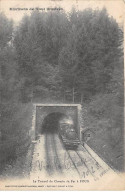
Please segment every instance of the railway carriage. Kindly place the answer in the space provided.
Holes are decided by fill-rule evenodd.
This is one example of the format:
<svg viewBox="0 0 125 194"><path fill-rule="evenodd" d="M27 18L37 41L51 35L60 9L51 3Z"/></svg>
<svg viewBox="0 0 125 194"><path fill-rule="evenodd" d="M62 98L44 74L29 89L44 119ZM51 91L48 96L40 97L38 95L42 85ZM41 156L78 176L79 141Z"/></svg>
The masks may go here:
<svg viewBox="0 0 125 194"><path fill-rule="evenodd" d="M76 148L77 148L80 143L79 138L78 140L78 135L75 129L75 127L73 121L71 119L63 118L65 119L61 119L59 122L59 136L63 143L65 147Z"/></svg>

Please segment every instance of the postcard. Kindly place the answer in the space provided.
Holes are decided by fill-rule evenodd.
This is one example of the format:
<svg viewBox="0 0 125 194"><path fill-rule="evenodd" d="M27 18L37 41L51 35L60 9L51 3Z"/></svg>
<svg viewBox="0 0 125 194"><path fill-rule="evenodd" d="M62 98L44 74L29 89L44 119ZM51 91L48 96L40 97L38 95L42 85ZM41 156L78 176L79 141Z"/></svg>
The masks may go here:
<svg viewBox="0 0 125 194"><path fill-rule="evenodd" d="M0 0L0 110L0 190L71 190L83 191L88 190L125 190L125 149L124 140L125 136L124 131L124 16L125 2L121 0L36 0Z"/></svg>

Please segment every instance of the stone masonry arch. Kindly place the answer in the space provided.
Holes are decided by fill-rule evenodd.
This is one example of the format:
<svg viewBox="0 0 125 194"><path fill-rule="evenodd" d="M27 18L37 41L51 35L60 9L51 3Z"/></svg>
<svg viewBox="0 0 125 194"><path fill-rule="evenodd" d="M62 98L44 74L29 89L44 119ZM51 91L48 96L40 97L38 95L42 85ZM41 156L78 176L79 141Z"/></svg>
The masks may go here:
<svg viewBox="0 0 125 194"><path fill-rule="evenodd" d="M80 139L80 121L81 105L79 104L33 104L34 108L33 115L32 125L32 129L31 133L32 135L32 139L36 139L37 135L41 134L40 133L42 124L45 118L48 115L52 113L61 113L73 119L75 126Z"/></svg>

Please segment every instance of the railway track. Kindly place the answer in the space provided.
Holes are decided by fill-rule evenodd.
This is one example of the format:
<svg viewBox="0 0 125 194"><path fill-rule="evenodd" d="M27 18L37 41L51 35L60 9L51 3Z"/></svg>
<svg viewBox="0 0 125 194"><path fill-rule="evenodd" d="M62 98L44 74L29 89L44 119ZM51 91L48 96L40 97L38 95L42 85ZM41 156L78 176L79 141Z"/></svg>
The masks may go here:
<svg viewBox="0 0 125 194"><path fill-rule="evenodd" d="M75 169L76 169L77 172L80 178L84 178L91 177L96 181L99 179L101 174L107 170L108 172L108 169L106 169L98 163L98 161L91 155L87 149L84 149L83 146L81 150L81 148L77 150L66 150L69 157L71 159ZM80 160L79 161L79 162L76 161Z"/></svg>
<svg viewBox="0 0 125 194"><path fill-rule="evenodd" d="M67 158L66 156L67 159L71 164L69 168L73 168L70 170L76 171L78 175L79 178L87 178L87 176L90 176L94 178L95 181L97 178L93 172L91 171L94 169L89 168L86 163L84 158L83 158L78 150L70 150L66 149L65 150L63 145L62 143L58 141L58 146L60 149L64 149L64 152L62 153L68 156ZM65 171L64 167L63 170L64 171ZM69 170L68 168L67 172ZM97 161L96 162L97 164Z"/></svg>
<svg viewBox="0 0 125 194"><path fill-rule="evenodd" d="M36 167L34 166L40 162L41 160L43 165L40 171L40 168L35 168L36 173L39 177L43 175L42 173L44 172L45 176L48 174L48 176L54 177L57 175L60 177L73 177L77 178L86 179L98 180L98 179L102 173L106 170L106 168L102 163L98 162L98 156L94 157L90 152L81 145L76 150L70 149L65 149L64 145L63 144L59 138L57 134L42 134L40 138L35 145L35 151L33 157L33 166Z"/></svg>
<svg viewBox="0 0 125 194"><path fill-rule="evenodd" d="M53 134L46 134L45 137L45 144L46 160L46 164L47 164L46 168L48 172L50 175L54 173L56 171L60 173L62 173L62 168L59 157L58 158L58 154L57 147L55 137Z"/></svg>
<svg viewBox="0 0 125 194"><path fill-rule="evenodd" d="M46 169L49 175L52 175L54 172L54 167L52 159L52 153L53 155L52 150L50 135L49 134L45 134L45 147L46 161Z"/></svg>
<svg viewBox="0 0 125 194"><path fill-rule="evenodd" d="M60 172L61 174L62 172L62 168L58 154L57 150L57 146L56 142L55 137L56 136L52 135L51 140L53 149L54 157L54 161L56 168L56 170Z"/></svg>

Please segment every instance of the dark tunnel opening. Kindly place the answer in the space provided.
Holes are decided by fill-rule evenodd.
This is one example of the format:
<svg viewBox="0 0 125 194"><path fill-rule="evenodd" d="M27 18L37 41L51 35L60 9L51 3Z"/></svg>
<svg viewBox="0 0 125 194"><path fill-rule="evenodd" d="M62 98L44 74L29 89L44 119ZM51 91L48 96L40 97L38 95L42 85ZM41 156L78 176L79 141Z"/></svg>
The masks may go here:
<svg viewBox="0 0 125 194"><path fill-rule="evenodd" d="M53 113L49 113L51 114L47 115L43 121L41 132L42 134L45 133L57 133L58 131L58 124L60 119L63 119L68 117L64 114L59 112L55 112Z"/></svg>

